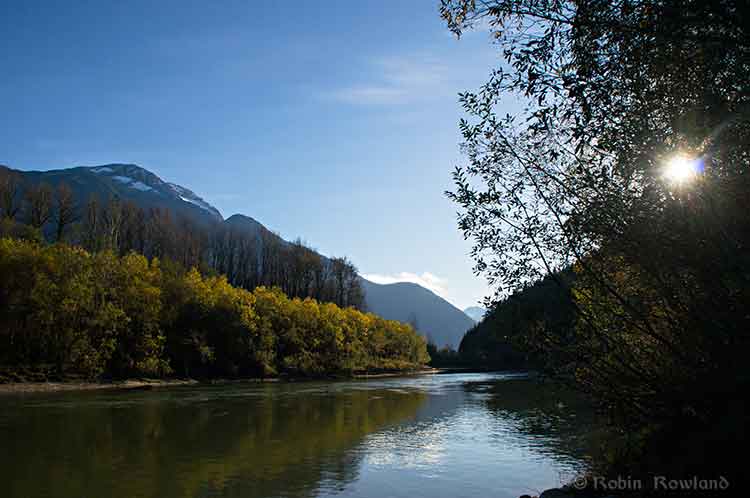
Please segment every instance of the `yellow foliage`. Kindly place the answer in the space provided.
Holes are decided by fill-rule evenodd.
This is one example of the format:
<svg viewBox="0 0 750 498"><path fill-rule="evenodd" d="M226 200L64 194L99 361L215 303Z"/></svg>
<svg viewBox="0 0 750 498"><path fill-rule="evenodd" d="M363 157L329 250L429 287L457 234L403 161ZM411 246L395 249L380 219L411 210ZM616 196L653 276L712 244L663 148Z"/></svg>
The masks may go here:
<svg viewBox="0 0 750 498"><path fill-rule="evenodd" d="M252 291L231 286L224 276L203 276L197 269L164 271L160 262L134 253L120 257L108 250L92 255L82 249L61 244L46 247L34 242L0 238L0 278L3 284L0 294L0 364L13 365L55 364L59 371L94 377L104 374L121 377L137 375L164 375L173 371L188 376L264 376L285 373L297 375L325 375L363 371L413 368L429 361L424 340L408 325L312 299L291 299L277 288L258 287Z"/></svg>

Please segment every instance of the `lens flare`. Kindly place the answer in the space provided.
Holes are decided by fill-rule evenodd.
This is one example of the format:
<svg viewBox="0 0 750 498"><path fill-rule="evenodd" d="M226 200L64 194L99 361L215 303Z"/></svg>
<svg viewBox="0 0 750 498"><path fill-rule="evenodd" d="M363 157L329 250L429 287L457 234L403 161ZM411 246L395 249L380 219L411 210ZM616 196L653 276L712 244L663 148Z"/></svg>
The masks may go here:
<svg viewBox="0 0 750 498"><path fill-rule="evenodd" d="M667 162L664 169L664 177L671 182L681 184L691 181L702 171L702 165L700 159L694 159L682 154L678 154L670 158Z"/></svg>

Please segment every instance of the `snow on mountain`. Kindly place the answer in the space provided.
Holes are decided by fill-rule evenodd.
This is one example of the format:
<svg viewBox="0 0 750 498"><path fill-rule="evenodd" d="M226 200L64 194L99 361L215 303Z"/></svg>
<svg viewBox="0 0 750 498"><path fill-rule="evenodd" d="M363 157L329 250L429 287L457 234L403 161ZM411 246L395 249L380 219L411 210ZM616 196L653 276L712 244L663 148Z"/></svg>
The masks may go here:
<svg viewBox="0 0 750 498"><path fill-rule="evenodd" d="M131 178L126 176L114 175L116 176L112 176L113 179L122 183L126 184L130 187L143 192L148 191L153 191L153 188L140 181ZM99 171L94 172L101 173L100 169Z"/></svg>
<svg viewBox="0 0 750 498"><path fill-rule="evenodd" d="M185 202L187 202L197 206L209 212L213 212L215 208L198 196L188 189L179 185L171 183L166 184L176 193L179 198Z"/></svg>
<svg viewBox="0 0 750 498"><path fill-rule="evenodd" d="M139 181L135 181L131 183L130 182L129 186L138 190L143 191L148 191L153 190L151 187Z"/></svg>
<svg viewBox="0 0 750 498"><path fill-rule="evenodd" d="M80 168L91 172L102 178L107 178L132 190L134 195L138 193L162 196L178 204L188 204L184 208L180 208L176 205L171 205L172 208L177 210L198 208L214 219L222 220L223 218L217 209L190 190L177 184L166 182L150 171L133 164L110 164L106 165L84 168ZM124 192L120 192L121 197L130 197ZM140 200L143 205L144 198ZM157 203L156 198L153 203ZM158 202L163 204L163 200Z"/></svg>

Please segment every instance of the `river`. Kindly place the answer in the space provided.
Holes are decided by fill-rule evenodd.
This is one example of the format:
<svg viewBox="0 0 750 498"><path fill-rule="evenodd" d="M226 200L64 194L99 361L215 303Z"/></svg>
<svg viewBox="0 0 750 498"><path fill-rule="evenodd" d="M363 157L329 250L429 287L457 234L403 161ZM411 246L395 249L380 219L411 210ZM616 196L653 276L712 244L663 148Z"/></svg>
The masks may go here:
<svg viewBox="0 0 750 498"><path fill-rule="evenodd" d="M523 493L535 494L571 478L584 468L593 443L590 435L593 419L586 405L570 393L544 386L522 374L449 374L334 382L246 383L161 388L150 391L107 391L0 396L0 475L5 497L93 497L353 497L364 498L517 497Z"/></svg>

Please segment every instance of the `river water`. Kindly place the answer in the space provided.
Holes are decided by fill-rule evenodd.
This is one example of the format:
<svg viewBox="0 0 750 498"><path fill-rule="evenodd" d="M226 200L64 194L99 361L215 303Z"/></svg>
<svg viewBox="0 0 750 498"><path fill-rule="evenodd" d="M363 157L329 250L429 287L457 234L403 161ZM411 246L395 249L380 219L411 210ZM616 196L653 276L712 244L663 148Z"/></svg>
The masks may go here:
<svg viewBox="0 0 750 498"><path fill-rule="evenodd" d="M453 374L338 382L250 383L162 388L150 391L90 392L0 396L0 479L5 497L240 497L356 497L367 498L514 497L536 493L570 479L584 468L592 446L591 429L593 420L587 406L571 394L545 386L521 374Z"/></svg>

